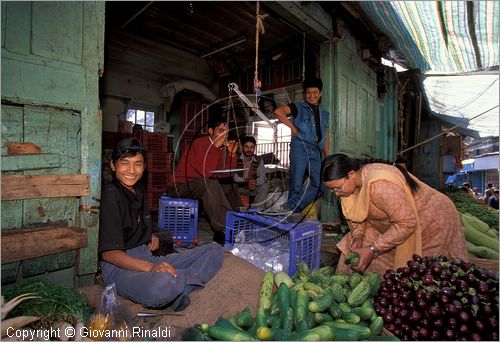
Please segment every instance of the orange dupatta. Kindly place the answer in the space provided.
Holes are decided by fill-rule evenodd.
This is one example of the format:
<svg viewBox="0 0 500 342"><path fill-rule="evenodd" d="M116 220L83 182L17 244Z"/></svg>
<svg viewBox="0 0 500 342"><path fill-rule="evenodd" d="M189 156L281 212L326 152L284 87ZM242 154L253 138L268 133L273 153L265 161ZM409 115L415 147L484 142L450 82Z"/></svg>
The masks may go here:
<svg viewBox="0 0 500 342"><path fill-rule="evenodd" d="M416 228L414 233L410 235L406 241L396 247L393 268L395 269L406 266L407 260L411 259L413 254L417 254L422 255L422 250L421 229L420 222L415 203L412 193L406 182L387 170L374 170L362 179L362 186L358 195L352 195L341 198L342 209L346 219L353 221L355 223L361 223L367 219L370 200L370 191L371 183L376 181L383 180L388 181L399 186L404 190L416 219Z"/></svg>

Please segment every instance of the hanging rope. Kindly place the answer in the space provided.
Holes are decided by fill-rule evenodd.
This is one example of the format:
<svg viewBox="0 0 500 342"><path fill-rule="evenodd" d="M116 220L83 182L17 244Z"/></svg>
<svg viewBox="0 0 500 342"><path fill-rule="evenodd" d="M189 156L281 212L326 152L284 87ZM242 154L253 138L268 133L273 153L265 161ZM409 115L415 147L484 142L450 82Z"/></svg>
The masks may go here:
<svg viewBox="0 0 500 342"><path fill-rule="evenodd" d="M305 54L306 48L305 50L306 39L306 35L304 31L303 34L303 40L302 63L302 81L306 80L305 79L305 70L306 66L305 61Z"/></svg>
<svg viewBox="0 0 500 342"><path fill-rule="evenodd" d="M265 30L263 21L269 14L260 14L260 3L258 0L256 3L256 34L255 41L256 39L255 50L255 61L254 84L254 90L256 97L256 106L257 104L257 98L262 94L261 89L261 82L258 76L259 67L258 69L259 61L259 38L260 34L264 34Z"/></svg>

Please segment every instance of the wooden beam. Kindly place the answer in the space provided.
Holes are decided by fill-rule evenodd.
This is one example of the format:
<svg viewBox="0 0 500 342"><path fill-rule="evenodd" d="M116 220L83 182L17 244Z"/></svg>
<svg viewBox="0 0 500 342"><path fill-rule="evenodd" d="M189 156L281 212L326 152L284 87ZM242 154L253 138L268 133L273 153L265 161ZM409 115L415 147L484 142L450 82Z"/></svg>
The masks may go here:
<svg viewBox="0 0 500 342"><path fill-rule="evenodd" d="M42 228L36 228L12 229L2 230L1 235L2 242L1 245L1 263L4 264L63 252L83 248L87 246L87 233L86 229L75 227L44 227Z"/></svg>
<svg viewBox="0 0 500 342"><path fill-rule="evenodd" d="M1 197L2 200L11 200L41 198L66 197L83 196L89 196L89 176L85 174L60 174L58 175L26 175L2 176L2 181L1 188L2 192Z"/></svg>
<svg viewBox="0 0 500 342"><path fill-rule="evenodd" d="M54 154L48 153L46 154L37 154L15 155L2 155L2 171L16 171L33 170L55 168L60 168L60 159L59 154Z"/></svg>
<svg viewBox="0 0 500 342"><path fill-rule="evenodd" d="M322 9L320 5L313 2L274 1L268 1L264 3L278 13L291 23L308 34L319 42L331 40L332 28L331 16Z"/></svg>

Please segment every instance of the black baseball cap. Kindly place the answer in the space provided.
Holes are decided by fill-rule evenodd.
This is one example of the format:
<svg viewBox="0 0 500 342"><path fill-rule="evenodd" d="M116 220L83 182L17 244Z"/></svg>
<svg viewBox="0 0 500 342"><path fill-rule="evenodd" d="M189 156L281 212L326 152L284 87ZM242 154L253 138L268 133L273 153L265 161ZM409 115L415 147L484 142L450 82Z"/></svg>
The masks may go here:
<svg viewBox="0 0 500 342"><path fill-rule="evenodd" d="M119 141L116 147L113 152L112 156L113 160L117 160L125 156L132 156L138 153L142 153L145 157L146 150L141 141L136 138L126 138Z"/></svg>

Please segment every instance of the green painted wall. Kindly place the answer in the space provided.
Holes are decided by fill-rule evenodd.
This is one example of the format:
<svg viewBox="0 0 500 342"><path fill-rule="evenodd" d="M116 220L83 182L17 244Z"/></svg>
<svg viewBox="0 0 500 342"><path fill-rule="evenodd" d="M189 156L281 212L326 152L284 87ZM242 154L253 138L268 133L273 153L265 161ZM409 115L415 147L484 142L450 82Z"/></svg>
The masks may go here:
<svg viewBox="0 0 500 342"><path fill-rule="evenodd" d="M337 100L336 107L338 118L338 124L339 140L338 151L345 153L353 157L376 157L377 153L376 142L377 128L380 118L379 104L377 98L377 91L376 76L373 70L368 67L357 55L356 49L351 45L356 44L347 39L347 42L341 41L336 43L335 66L335 82L338 88L336 99Z"/></svg>
<svg viewBox="0 0 500 342"><path fill-rule="evenodd" d="M380 106L380 130L378 131L377 146L377 157L382 159L394 161L397 156L397 149L398 129L397 124L398 102L398 96L397 77L395 69L387 67L384 79L386 86L386 92L383 98L383 101Z"/></svg>
<svg viewBox="0 0 500 342"><path fill-rule="evenodd" d="M386 76L388 87L387 93L382 102L377 99L377 81L375 72L363 61L358 56L356 50L356 43L355 38L347 34L345 40L336 43L326 42L321 46L320 61L321 74L324 84L322 102L330 112L330 129L333 136L331 140L331 153L345 153L353 157L360 158L374 157L391 160L395 158L397 146L397 88L394 75L389 72ZM331 222L336 220L339 214L335 195L328 191L324 193L321 203L321 221L326 222Z"/></svg>
<svg viewBox="0 0 500 342"><path fill-rule="evenodd" d="M99 75L102 71L104 47L104 2L61 2L2 2L2 59L2 129L2 155L6 154L5 141L30 142L37 144L44 154L48 154L48 160L40 161L40 156L25 156L21 159L7 158L8 170L1 174L66 174L75 173L88 174L90 178L90 196L83 198L68 198L2 201L2 229L54 224L59 223L86 228L88 232L88 247L77 252L68 252L22 262L20 269L16 263L2 266L2 283L46 272L59 272L66 269L65 274L74 274L72 281L66 276L61 278L61 282L73 282L75 286L80 285L79 276L88 279L85 275L97 272L97 247L98 211L80 211L81 206L98 207L100 195L101 145L102 123L99 106L98 87Z"/></svg>

